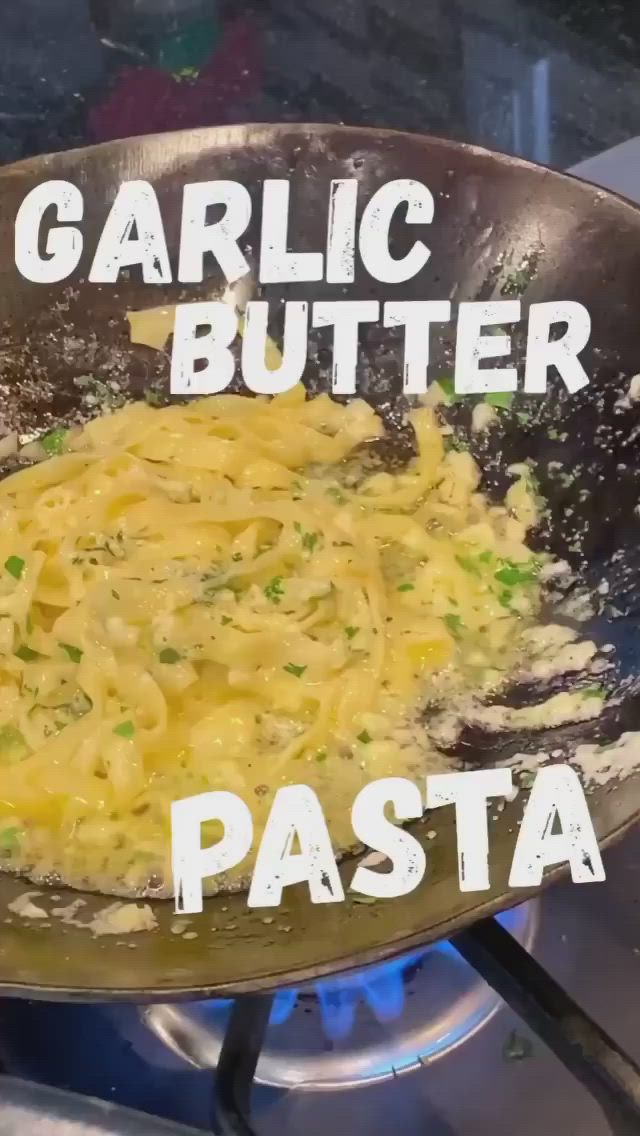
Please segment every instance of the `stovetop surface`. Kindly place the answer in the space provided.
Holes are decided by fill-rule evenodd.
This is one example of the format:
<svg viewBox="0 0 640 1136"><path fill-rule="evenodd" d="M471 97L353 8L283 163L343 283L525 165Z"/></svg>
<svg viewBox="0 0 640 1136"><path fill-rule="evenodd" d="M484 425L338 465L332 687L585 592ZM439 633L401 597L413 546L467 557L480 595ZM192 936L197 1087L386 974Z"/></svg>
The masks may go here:
<svg viewBox="0 0 640 1136"><path fill-rule="evenodd" d="M472 0L264 0L102 0L25 0L0 6L0 162L122 136L166 130L245 121L319 121L382 126L436 133L497 148L564 168L640 133L640 16L637 6L618 0L603 5L593 0L486 0L480 7Z"/></svg>
<svg viewBox="0 0 640 1136"><path fill-rule="evenodd" d="M595 1103L543 1044L531 1036L515 1015L503 1005L489 1022L457 1048L423 1067L376 1084L318 1092L311 1088L282 1090L258 1086L254 1093L253 1120L258 1136L271 1136L285 1129L313 1136L323 1136L329 1128L355 1136L386 1136L390 1130L434 1136L491 1136L511 1132L524 1136L537 1136L542 1130L569 1136L608 1136L609 1131ZM0 1051L7 1073L91 1095L206 1130L210 1122L212 1080L209 1073L193 1069L172 1054L140 1023L135 1007L90 1007L15 1001L4 1003L0 1017ZM640 1061L637 990L640 977L640 833L633 833L606 855L607 881L601 885L559 885L542 897L533 954L630 1056ZM390 1040L402 1027L402 1016L387 1025Z"/></svg>

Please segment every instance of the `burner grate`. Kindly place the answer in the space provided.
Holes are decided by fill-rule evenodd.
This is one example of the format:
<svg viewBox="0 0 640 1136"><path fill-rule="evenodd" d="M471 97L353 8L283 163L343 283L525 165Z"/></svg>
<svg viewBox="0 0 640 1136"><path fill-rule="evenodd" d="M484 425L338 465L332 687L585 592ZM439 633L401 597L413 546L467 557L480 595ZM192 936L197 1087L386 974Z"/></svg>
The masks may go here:
<svg viewBox="0 0 640 1136"><path fill-rule="evenodd" d="M318 980L310 985L278 991L274 996L265 1040L256 1071L256 1083L277 1088L318 1091L382 1082L431 1062L454 1049L484 1026L500 1006L500 997L448 942L444 941L421 950L344 975ZM185 1005L152 1005L140 1011L145 1025L175 1054L197 1068L216 1068L233 1001L216 1000ZM500 915L498 920L530 951L538 931L539 906L537 899Z"/></svg>
<svg viewBox="0 0 640 1136"><path fill-rule="evenodd" d="M584 1086L601 1107L613 1136L637 1136L640 1129L640 1069L580 1008L496 919L485 919L460 934L453 940L454 949L483 977ZM253 995L238 1000L234 1003L221 1050L215 1078L214 1130L224 1136L255 1136L250 1120L251 1091L273 1004L273 995Z"/></svg>

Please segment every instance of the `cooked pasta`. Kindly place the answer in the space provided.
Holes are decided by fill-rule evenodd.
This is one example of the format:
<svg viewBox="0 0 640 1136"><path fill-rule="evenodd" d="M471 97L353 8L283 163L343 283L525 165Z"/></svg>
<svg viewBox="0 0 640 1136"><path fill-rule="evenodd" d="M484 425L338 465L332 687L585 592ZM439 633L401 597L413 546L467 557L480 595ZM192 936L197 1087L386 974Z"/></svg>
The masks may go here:
<svg viewBox="0 0 640 1136"><path fill-rule="evenodd" d="M500 688L518 664L521 635L535 620L539 602L538 563L524 541L535 516L535 498L524 469L499 507L479 492L480 473L469 453L449 448L431 408L411 413L418 457L396 473L344 461L357 446L383 434L383 423L362 400L340 406L325 395L308 400L299 388L273 399L218 396L160 409L139 402L98 418L60 440L59 453L0 482L0 864L7 869L116 894L170 893L170 801L218 787L238 793L252 807L257 841L277 787L302 782L318 790L336 850L351 844L350 805L360 786L381 775L416 776L450 763L428 743L423 715L472 690L481 695Z"/></svg>

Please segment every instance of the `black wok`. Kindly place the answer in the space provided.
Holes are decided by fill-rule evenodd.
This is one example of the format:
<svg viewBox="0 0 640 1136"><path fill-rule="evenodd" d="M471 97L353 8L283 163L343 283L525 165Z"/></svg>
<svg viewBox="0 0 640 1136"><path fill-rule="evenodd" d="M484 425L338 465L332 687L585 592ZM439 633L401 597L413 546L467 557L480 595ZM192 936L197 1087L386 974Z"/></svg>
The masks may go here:
<svg viewBox="0 0 640 1136"><path fill-rule="evenodd" d="M591 345L582 357L592 382L584 392L568 397L558 379L545 400L518 398L488 442L471 442L487 472L488 492L500 491L507 463L533 457L550 514L536 538L539 544L568 559L597 599L598 613L584 633L616 646L615 686L621 698L597 729L609 739L640 723L635 684L640 580L638 503L640 438L633 432L638 410L613 407L640 365L638 286L640 279L640 209L573 178L508 157L437 139L374 130L288 125L233 127L134 139L26 161L0 170L0 425L26 433L73 419L81 403L80 376L115 377L125 391L139 395L151 385L167 388L167 355L129 344L125 311L198 295L198 290L145 288L131 278L113 286L84 284L85 262L69 284L34 287L19 277L13 262L13 221L28 189L48 178L65 178L81 186L86 198L85 247L90 254L120 180L141 176L157 187L171 247L175 252L183 182L220 177L241 180L254 195L264 177L290 177L293 201L292 248L322 248L329 180L358 173L365 201L379 184L398 176L425 180L437 199L436 223L428 234L432 257L416 281L393 288L393 298L466 300L522 294L524 303L571 298L588 306L593 322ZM271 923L260 910L248 911L244 895L211 898L193 925L198 937L187 941L170 933L174 906L165 900L153 904L160 929L121 941L118 936L99 939L53 920L47 927L9 915L5 906L29 888L24 881L0 875L0 992L50 997L164 999L265 989L376 960L451 934L479 916L519 903L526 895L509 889L507 882L523 794L490 824L491 889L486 893L460 893L451 808L415 827L428 850L429 870L420 888L405 898L374 904L311 905L304 890L295 888ZM364 342L363 394L380 406L402 448L399 340L372 332ZM620 836L634 821L640 807L640 778L632 773L622 781L596 789L589 797L593 820L603 845ZM583 725L510 740L511 748L570 752L577 741L595 736L594 727ZM339 298L340 287L325 284L266 290L267 298ZM328 382L325 341L318 337L308 384L317 388ZM359 265L351 297L391 298ZM465 758L491 764L504 754L485 740L471 738ZM451 344L444 334L431 348L436 373L450 374ZM551 475L549 462L578 473L570 485ZM452 409L457 428L466 431L470 412L465 406ZM106 904L105 898L88 896L87 915ZM596 590L604 575L611 582L608 597ZM76 894L57 887L62 905ZM353 861L344 864L347 881L353 872Z"/></svg>

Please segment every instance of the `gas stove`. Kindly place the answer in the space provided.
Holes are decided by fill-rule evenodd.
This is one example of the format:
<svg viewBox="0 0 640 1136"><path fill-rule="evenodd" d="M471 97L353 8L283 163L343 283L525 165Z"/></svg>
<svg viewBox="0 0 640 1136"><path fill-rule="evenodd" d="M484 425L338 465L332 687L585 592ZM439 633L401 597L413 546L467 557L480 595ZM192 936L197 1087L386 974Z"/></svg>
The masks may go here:
<svg viewBox="0 0 640 1136"><path fill-rule="evenodd" d="M640 832L633 832L605 855L606 883L591 886L559 885L495 920L484 920L454 938L392 961L275 994L181 1005L83 1005L3 1000L0 1011L0 1136L189 1136L200 1130L230 1136L277 1136L283 1129L307 1136L325 1136L327 1129L353 1136L387 1136L389 1131L436 1136L537 1136L541 1130L571 1136L632 1136L640 1132L640 1031L638 1027L640 960ZM640 201L640 139L634 139L576 168L578 174Z"/></svg>
<svg viewBox="0 0 640 1136"><path fill-rule="evenodd" d="M470 963L486 972L486 946L496 925L490 920L453 940L360 972L277 993L275 997L176 1005L82 1005L5 1001L0 1018L0 1053L7 1075L0 1094L1 1135L83 1136L162 1133L155 1116L171 1122L166 1136L178 1136L176 1125L212 1132L273 1136L284 1129L319 1136L329 1128L355 1136L384 1136L398 1125L407 1136L427 1131L435 1136L486 1136L510 1132L531 1136L544 1129L573 1136L627 1136L640 1130L638 1118L629 1121L623 1106L625 1085L634 1096L640 1050L635 991L640 973L640 911L636 903L640 834L633 834L606 854L607 882L589 887L563 884L499 918L510 946L521 943L522 957L501 958L500 941L487 944L495 972L486 976L524 1015L520 1018ZM607 1120L591 1092L600 1093L603 1078L608 1078L621 1109ZM542 982L522 969L522 960L535 960L547 972ZM615 1039L615 1045L580 1014L577 1005ZM59 1097L47 1085L79 1095Z"/></svg>

